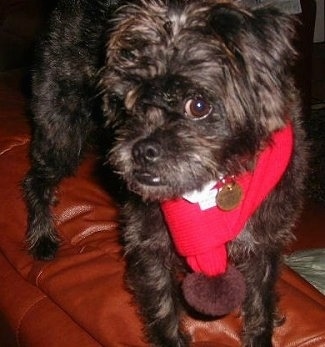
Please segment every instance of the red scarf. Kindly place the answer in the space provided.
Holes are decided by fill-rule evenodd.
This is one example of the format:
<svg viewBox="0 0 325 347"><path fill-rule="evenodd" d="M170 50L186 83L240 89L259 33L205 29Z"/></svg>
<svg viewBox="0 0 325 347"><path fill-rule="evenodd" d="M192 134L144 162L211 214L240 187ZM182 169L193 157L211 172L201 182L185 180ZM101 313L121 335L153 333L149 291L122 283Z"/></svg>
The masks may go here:
<svg viewBox="0 0 325 347"><path fill-rule="evenodd" d="M182 198L163 202L161 206L164 215L176 248L180 255L185 257L188 263L193 270L212 277L226 272L227 262L227 256L226 243L236 238L254 212L281 179L289 163L293 148L293 127L289 125L281 130L274 133L270 144L259 155L254 171L244 173L235 178L235 182L240 185L243 195L239 206L230 211L223 211L217 206L202 211L198 203L191 203Z"/></svg>

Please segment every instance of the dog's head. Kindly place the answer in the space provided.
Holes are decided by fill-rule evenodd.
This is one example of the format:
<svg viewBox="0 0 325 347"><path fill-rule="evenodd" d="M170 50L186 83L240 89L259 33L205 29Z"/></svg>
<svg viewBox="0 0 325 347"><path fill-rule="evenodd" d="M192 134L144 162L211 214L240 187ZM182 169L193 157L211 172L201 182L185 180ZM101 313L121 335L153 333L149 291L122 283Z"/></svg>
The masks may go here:
<svg viewBox="0 0 325 347"><path fill-rule="evenodd" d="M164 199L182 195L224 175L233 175L250 166L256 154L274 131L282 127L287 120L290 106L294 99L290 74L290 67L295 54L290 42L293 35L293 24L288 17L271 8L246 8L237 1L215 0L172 1L152 0L122 7L116 17L107 47L107 62L102 84L104 91L104 111L116 133L116 142L110 153L110 161L127 183L130 189L138 193L145 199Z"/></svg>

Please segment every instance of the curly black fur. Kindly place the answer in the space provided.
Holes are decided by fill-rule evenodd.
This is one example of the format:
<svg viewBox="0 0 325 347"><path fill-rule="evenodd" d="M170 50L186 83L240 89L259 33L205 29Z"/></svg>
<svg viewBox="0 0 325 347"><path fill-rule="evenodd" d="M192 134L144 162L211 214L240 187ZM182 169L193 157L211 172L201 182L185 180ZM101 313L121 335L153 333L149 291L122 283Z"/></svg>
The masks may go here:
<svg viewBox="0 0 325 347"><path fill-rule="evenodd" d="M247 294L243 309L244 324L243 343L246 347L272 346L276 298L274 288L283 247L292 239L291 229L300 209L305 166L304 134L301 128L299 102L290 71L295 54L291 43L295 32L292 19L272 8L261 7L245 8L244 1L196 0L181 1L155 0L148 1L62 0L53 15L49 31L42 42L40 56L34 73L32 110L34 115L34 130L31 148L32 166L25 179L24 186L29 215L28 243L32 254L39 259L53 259L60 240L54 226L51 211L55 188L63 178L73 173L81 159L87 137L91 132L101 103L106 125L114 130L114 144L108 154L108 160L125 181L130 191L130 196L122 211L121 229L127 264L127 282L134 293L144 320L149 340L156 346L185 346L190 343L180 327L181 301L178 279L179 273L189 271L175 251L159 207L159 201L184 194L224 175L234 175L253 168L255 156L268 142L272 133L292 121L295 133L295 149L288 169L280 182L249 221L239 237L228 245L230 261L241 271L246 280ZM192 111L188 105L199 98L204 113Z"/></svg>

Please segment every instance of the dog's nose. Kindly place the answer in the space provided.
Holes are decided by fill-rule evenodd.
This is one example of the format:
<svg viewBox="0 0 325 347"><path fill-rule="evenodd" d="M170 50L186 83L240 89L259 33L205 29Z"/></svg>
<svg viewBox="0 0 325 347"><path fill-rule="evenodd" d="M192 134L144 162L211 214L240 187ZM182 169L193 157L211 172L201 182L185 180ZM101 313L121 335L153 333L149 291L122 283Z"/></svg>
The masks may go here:
<svg viewBox="0 0 325 347"><path fill-rule="evenodd" d="M146 140L141 140L136 143L133 147L132 153L135 160L137 162L141 164L146 163L152 163L157 161L161 156L161 146L157 141L149 139L144 139Z"/></svg>

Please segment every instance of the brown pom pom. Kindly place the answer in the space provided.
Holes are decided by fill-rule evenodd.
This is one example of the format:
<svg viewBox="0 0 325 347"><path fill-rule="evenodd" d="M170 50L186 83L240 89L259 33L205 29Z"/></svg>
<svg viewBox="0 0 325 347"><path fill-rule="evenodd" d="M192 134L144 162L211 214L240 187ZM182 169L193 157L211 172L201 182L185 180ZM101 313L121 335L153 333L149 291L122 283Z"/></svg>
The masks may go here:
<svg viewBox="0 0 325 347"><path fill-rule="evenodd" d="M184 296L189 305L197 311L206 315L215 316L222 316L230 312L239 306L240 306L244 299L246 286L243 277L239 271L232 266L228 266L227 272L222 275L214 277L208 277L201 273L192 273L186 276L183 282L183 290Z"/></svg>

